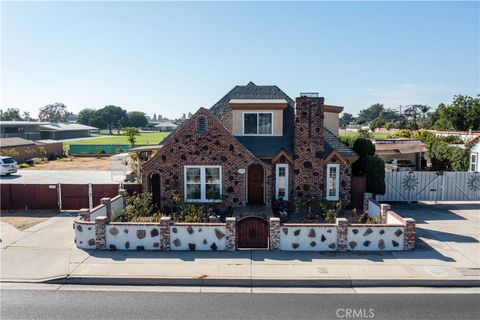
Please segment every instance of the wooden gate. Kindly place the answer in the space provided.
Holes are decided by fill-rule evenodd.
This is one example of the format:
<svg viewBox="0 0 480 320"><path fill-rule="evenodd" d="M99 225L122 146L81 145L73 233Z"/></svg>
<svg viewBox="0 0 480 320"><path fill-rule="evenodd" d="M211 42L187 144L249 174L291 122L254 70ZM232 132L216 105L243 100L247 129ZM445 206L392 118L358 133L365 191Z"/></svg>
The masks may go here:
<svg viewBox="0 0 480 320"><path fill-rule="evenodd" d="M268 248L269 230L269 225L267 221L259 217L253 216L248 216L243 218L239 219L236 225L237 243L237 248L242 249L264 249Z"/></svg>
<svg viewBox="0 0 480 320"><path fill-rule="evenodd" d="M351 199L350 206L352 209L355 208L359 210L362 210L363 206L363 200L364 194L366 191L366 177L364 176L352 176L351 185Z"/></svg>

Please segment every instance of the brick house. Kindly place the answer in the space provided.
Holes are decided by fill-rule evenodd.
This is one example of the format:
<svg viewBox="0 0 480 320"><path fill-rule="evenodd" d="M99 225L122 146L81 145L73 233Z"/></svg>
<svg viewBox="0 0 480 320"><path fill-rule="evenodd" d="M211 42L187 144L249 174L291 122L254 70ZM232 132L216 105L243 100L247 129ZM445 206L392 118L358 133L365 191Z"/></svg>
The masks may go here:
<svg viewBox="0 0 480 320"><path fill-rule="evenodd" d="M163 145L153 157L142 165L143 191L150 191L161 209L168 209L172 204L172 195L179 194L185 202L206 202L223 200L224 204L230 206L263 205L270 207L276 198L294 202L308 196L317 196L332 201L342 201L345 205L349 205L351 194L351 166L358 156L338 139L338 115L344 108L324 105L324 99L313 94L305 94L293 100L276 86L259 86L251 82L244 86L236 86L208 110L202 107L166 139Z"/></svg>

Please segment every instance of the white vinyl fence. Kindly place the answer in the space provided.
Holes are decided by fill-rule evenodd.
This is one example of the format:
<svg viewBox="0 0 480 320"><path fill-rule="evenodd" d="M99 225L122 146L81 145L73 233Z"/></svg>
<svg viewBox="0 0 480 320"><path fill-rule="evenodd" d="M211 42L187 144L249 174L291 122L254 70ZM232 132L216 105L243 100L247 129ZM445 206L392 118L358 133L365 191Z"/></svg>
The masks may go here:
<svg viewBox="0 0 480 320"><path fill-rule="evenodd" d="M438 172L415 171L411 172L385 172L386 193L382 196L377 196L377 201L452 201L463 201L480 200L480 173L476 172Z"/></svg>

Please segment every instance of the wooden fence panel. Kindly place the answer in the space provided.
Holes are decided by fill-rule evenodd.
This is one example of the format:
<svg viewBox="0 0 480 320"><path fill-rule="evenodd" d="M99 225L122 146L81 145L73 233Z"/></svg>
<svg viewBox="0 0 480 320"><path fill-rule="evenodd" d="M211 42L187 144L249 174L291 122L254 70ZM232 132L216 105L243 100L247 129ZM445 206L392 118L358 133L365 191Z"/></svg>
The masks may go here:
<svg viewBox="0 0 480 320"><path fill-rule="evenodd" d="M83 208L89 208L88 184L61 184L62 208L64 210L77 210Z"/></svg>

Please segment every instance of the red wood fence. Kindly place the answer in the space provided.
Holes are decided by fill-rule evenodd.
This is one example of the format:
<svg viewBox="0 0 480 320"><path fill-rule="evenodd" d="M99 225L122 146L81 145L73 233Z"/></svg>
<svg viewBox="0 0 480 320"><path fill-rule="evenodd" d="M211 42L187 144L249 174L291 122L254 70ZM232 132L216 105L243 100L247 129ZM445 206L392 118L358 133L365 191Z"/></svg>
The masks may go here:
<svg viewBox="0 0 480 320"><path fill-rule="evenodd" d="M89 208L91 200L93 208L100 203L100 199L106 197L115 197L118 193L119 185L115 184L92 184L90 189L89 184L0 184L0 206L2 210L15 209L59 209L61 203L61 209L66 210L77 210L81 208ZM142 191L142 186L137 184L125 184L124 187L129 194Z"/></svg>

